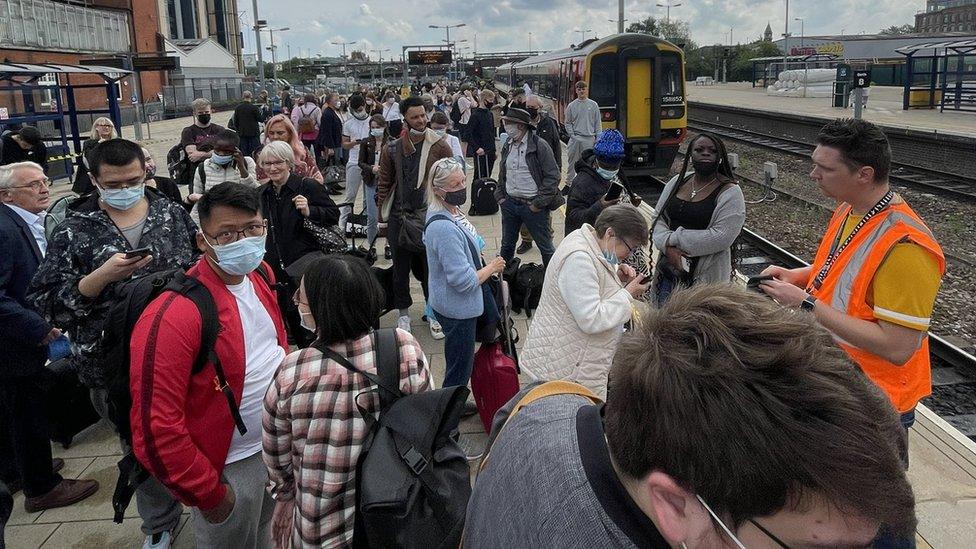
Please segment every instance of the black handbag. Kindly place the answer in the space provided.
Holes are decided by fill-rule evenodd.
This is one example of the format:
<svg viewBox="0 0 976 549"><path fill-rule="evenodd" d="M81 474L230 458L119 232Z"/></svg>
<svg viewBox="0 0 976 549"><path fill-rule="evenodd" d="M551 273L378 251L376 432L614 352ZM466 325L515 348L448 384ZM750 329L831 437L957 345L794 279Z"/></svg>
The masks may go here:
<svg viewBox="0 0 976 549"><path fill-rule="evenodd" d="M348 247L344 236L337 226L327 227L319 225L307 218L303 218L303 227L314 236L319 248L323 253L328 254L344 253Z"/></svg>
<svg viewBox="0 0 976 549"><path fill-rule="evenodd" d="M419 253L425 252L425 246L423 240L426 212L425 210L404 210L401 215L400 226L397 243L399 248L412 252Z"/></svg>

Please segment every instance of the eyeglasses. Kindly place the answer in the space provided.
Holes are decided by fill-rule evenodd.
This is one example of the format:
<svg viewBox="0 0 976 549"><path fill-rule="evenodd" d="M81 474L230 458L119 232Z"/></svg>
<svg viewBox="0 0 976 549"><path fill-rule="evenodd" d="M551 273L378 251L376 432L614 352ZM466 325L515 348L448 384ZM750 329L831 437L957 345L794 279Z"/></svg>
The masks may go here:
<svg viewBox="0 0 976 549"><path fill-rule="evenodd" d="M284 165L287 163L285 161L281 160L267 160L262 162L262 166L279 166Z"/></svg>
<svg viewBox="0 0 976 549"><path fill-rule="evenodd" d="M700 495L696 495L696 497L712 518L730 538L739 549L747 549L746 547L731 530L716 514ZM782 549L790 549L790 547L753 519L748 520Z"/></svg>
<svg viewBox="0 0 976 549"><path fill-rule="evenodd" d="M49 187L52 183L51 179L44 177L46 178L31 181L24 185L20 185L9 187L7 187L11 189L24 188L30 188L36 191L40 191L44 188Z"/></svg>
<svg viewBox="0 0 976 549"><path fill-rule="evenodd" d="M254 224L249 226L242 230L232 230L223 232L212 236L217 245L226 245L236 242L242 238L255 237L259 237L265 235L267 228L267 222L265 221L260 224Z"/></svg>
<svg viewBox="0 0 976 549"><path fill-rule="evenodd" d="M95 127L110 128L112 128L115 127L111 124L107 124L104 123L100 124L95 124Z"/></svg>

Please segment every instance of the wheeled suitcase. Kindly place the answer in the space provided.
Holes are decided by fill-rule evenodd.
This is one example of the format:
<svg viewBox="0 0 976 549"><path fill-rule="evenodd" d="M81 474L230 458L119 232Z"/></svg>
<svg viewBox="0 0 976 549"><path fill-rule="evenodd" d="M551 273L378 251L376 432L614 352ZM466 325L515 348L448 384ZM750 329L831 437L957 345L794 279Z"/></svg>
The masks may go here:
<svg viewBox="0 0 976 549"><path fill-rule="evenodd" d="M472 216L487 215L493 215L498 212L499 207L494 195L497 185L497 181L489 177L483 177L473 180L471 187L471 204L468 214ZM483 161L484 170L482 173L486 174L490 171L487 166L487 159L486 155L476 155L476 162Z"/></svg>

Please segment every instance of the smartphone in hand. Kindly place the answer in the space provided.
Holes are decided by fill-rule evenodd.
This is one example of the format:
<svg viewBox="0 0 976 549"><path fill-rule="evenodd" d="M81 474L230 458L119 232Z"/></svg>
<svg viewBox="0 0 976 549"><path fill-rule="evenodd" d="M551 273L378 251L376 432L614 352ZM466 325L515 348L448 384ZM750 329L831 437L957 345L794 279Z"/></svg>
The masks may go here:
<svg viewBox="0 0 976 549"><path fill-rule="evenodd" d="M124 256L125 259L143 258L150 255L151 251L150 247L144 247L133 250L127 251Z"/></svg>
<svg viewBox="0 0 976 549"><path fill-rule="evenodd" d="M761 291L760 286L761 282L774 279L773 275L761 275L757 276L751 277L747 280L746 288L756 291Z"/></svg>
<svg viewBox="0 0 976 549"><path fill-rule="evenodd" d="M623 186L618 183L613 183L606 194L604 199L608 202L618 200L621 196L623 190Z"/></svg>

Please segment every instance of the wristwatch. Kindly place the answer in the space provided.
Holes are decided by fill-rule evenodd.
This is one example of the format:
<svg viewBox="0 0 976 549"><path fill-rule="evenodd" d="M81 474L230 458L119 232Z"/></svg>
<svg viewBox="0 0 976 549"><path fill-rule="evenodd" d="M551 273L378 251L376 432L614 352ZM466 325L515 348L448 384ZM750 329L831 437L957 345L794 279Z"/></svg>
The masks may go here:
<svg viewBox="0 0 976 549"><path fill-rule="evenodd" d="M813 295L808 295L800 304L800 309L808 311L813 311L817 300Z"/></svg>

